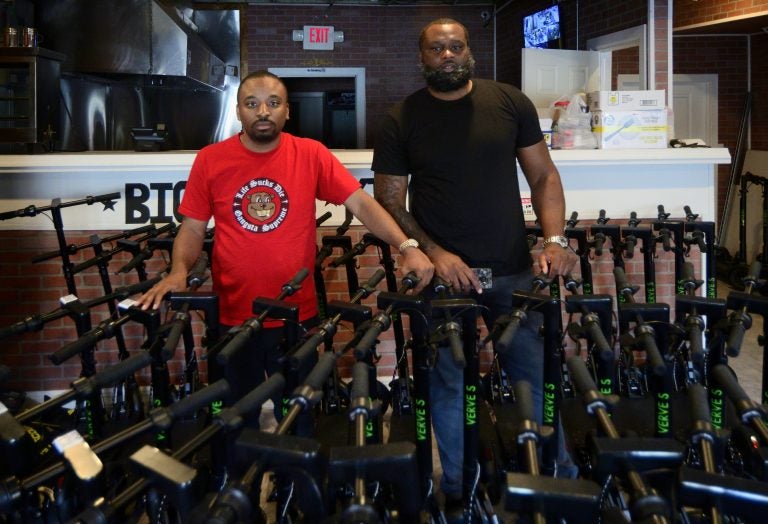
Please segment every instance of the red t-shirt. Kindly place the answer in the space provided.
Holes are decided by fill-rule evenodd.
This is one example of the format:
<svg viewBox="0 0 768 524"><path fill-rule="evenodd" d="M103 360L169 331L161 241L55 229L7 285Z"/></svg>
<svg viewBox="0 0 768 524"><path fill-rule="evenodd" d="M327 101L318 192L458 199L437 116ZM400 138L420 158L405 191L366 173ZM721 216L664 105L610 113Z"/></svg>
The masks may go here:
<svg viewBox="0 0 768 524"><path fill-rule="evenodd" d="M316 198L340 205L361 185L327 148L317 141L282 133L278 147L269 153L254 153L242 146L239 134L202 149L195 158L179 210L185 216L202 221L215 220L215 235L212 268L213 288L220 300L220 321L227 325L237 325L254 316L251 305L255 297L276 298L284 285L302 268L309 270L309 275L303 282L300 290L287 300L298 304L300 319L304 320L317 314L317 301L312 277L316 248Z"/></svg>

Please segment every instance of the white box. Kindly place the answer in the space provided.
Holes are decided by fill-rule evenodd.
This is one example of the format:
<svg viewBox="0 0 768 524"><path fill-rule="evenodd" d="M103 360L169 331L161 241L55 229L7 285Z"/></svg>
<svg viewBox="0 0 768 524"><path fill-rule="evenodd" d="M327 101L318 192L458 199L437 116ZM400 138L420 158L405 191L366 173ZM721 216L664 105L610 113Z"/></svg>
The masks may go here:
<svg viewBox="0 0 768 524"><path fill-rule="evenodd" d="M618 111L597 111L592 113L592 128L597 140L598 148L605 149L630 148L666 148L668 143L667 128L667 112L665 108L656 110Z"/></svg>
<svg viewBox="0 0 768 524"><path fill-rule="evenodd" d="M620 110L663 109L666 107L665 100L665 90L643 90L639 91L598 91L590 92L587 96L588 105L591 112L597 111Z"/></svg>

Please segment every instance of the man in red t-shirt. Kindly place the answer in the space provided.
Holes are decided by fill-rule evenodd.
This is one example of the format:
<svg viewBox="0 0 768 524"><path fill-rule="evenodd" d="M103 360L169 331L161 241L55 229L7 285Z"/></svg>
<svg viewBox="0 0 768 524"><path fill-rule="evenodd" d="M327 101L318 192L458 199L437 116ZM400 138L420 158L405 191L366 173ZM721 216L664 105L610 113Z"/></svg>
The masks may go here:
<svg viewBox="0 0 768 524"><path fill-rule="evenodd" d="M316 252L315 199L344 205L377 237L400 248L402 273L414 272L420 279L416 293L432 279L433 265L413 240L409 239L386 211L360 187L359 183L328 149L317 141L281 132L289 115L287 88L278 77L266 71L257 71L243 78L238 91L236 111L243 128L239 134L202 149L194 161L179 211L185 217L174 242L171 273L138 300L143 309L158 308L167 293L186 289L187 274L200 255L209 220L215 219L215 236L212 264L213 289L219 296L221 325L225 328L239 325L252 317L251 304L256 296L274 297L301 268L312 269ZM263 381L265 376L278 370L279 351L271 346L279 340L281 328L262 329L250 347L240 351L248 355L229 364L225 373L237 399ZM310 277L289 301L299 303L300 322L312 322L318 315L315 289Z"/></svg>

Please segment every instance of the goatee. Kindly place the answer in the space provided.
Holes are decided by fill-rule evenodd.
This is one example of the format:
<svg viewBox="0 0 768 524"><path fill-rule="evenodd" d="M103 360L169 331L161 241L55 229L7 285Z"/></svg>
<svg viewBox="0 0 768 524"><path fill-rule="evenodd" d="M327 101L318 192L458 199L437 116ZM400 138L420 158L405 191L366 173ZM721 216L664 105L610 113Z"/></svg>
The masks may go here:
<svg viewBox="0 0 768 524"><path fill-rule="evenodd" d="M449 92L454 91L467 85L473 74L475 61L471 54L466 64L462 65L456 64L452 71L446 71L440 68L432 68L422 64L422 74L428 86L432 89L438 92Z"/></svg>
<svg viewBox="0 0 768 524"><path fill-rule="evenodd" d="M255 130L253 127L244 129L245 132L252 141L259 143L269 143L275 140L280 133L276 126L273 125L271 129L267 130ZM262 123L265 121L259 121L254 123L254 128L257 123Z"/></svg>

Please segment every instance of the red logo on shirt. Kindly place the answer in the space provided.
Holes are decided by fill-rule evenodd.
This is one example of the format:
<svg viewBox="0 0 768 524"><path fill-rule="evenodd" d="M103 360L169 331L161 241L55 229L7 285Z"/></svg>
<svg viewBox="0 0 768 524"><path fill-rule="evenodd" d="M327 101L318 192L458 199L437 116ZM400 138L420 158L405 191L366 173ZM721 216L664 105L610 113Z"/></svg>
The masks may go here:
<svg viewBox="0 0 768 524"><path fill-rule="evenodd" d="M242 186L235 196L233 204L233 211L235 219L244 229L257 233L262 233L272 231L280 227L288 212L288 199L285 189L278 183L272 180L263 178L253 180Z"/></svg>

